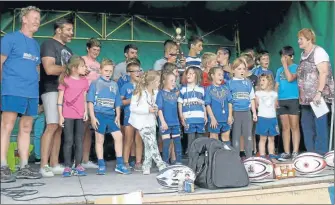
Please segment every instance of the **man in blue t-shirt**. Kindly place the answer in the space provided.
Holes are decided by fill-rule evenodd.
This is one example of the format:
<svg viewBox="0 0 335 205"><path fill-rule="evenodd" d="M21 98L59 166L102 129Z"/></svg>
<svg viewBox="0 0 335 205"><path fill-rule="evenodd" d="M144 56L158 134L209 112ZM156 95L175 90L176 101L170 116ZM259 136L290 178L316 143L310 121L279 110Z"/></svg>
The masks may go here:
<svg viewBox="0 0 335 205"><path fill-rule="evenodd" d="M40 52L39 44L33 38L33 34L38 31L40 24L40 10L32 5L22 9L20 14L22 25L21 30L5 35L1 40L1 61L0 66L2 95L1 96L1 109L2 113L1 130L1 183L14 182L16 177L12 175L7 163L7 154L10 137L16 119L18 115L22 115L20 122L18 140L19 142L18 147L20 155L20 168L17 173L16 179L39 179L42 175L29 167L28 163L29 153L30 137L33 121L33 116L38 115L39 91L39 74Z"/></svg>

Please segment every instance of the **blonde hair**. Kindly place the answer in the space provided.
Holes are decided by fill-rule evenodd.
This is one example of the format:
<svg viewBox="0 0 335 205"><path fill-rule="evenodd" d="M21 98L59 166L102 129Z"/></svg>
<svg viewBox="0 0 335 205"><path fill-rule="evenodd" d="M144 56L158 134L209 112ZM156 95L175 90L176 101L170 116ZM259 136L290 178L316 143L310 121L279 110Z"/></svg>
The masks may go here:
<svg viewBox="0 0 335 205"><path fill-rule="evenodd" d="M168 72L172 72L177 69L179 68L175 65L177 64L167 62L167 63L164 64L161 71L163 73L161 74Z"/></svg>
<svg viewBox="0 0 335 205"><path fill-rule="evenodd" d="M202 55L201 60L201 64L202 68L206 68L208 63L213 60L216 60L217 59L217 55L214 53L210 52L206 52Z"/></svg>
<svg viewBox="0 0 335 205"><path fill-rule="evenodd" d="M274 81L274 80L271 74L266 74L264 73L260 75L258 81L256 88L256 90L261 90L261 88L260 83L262 78L266 78L269 82L268 88L271 88L269 89L274 90L274 84L275 86Z"/></svg>
<svg viewBox="0 0 335 205"><path fill-rule="evenodd" d="M160 89L163 89L165 85L166 81L166 79L169 77L167 76L173 75L175 78L176 80L176 77L174 73L172 72L162 72L160 80Z"/></svg>
<svg viewBox="0 0 335 205"><path fill-rule="evenodd" d="M65 78L70 76L73 68L78 68L81 63L85 64L85 62L83 58L79 56L75 55L74 55L68 60L70 61L66 64L65 71L61 73L61 75L59 77L59 83L65 86L67 86L67 84L65 82Z"/></svg>
<svg viewBox="0 0 335 205"><path fill-rule="evenodd" d="M231 70L233 71L242 64L247 68L247 65L245 59L241 57L237 58L233 61L233 62L231 66Z"/></svg>
<svg viewBox="0 0 335 205"><path fill-rule="evenodd" d="M104 66L111 65L114 67L114 62L110 59L103 59L100 65L100 69L103 69Z"/></svg>
<svg viewBox="0 0 335 205"><path fill-rule="evenodd" d="M248 70L252 69L255 65L255 61L253 59L251 54L246 53L242 55L241 56L239 56L245 60L245 64L247 65L247 68Z"/></svg>
<svg viewBox="0 0 335 205"><path fill-rule="evenodd" d="M316 36L313 30L308 28L304 28L298 32L298 37L303 37L307 39L307 40L311 40L311 41L314 45L316 42Z"/></svg>
<svg viewBox="0 0 335 205"><path fill-rule="evenodd" d="M22 22L23 17L27 15L30 11L35 11L39 13L41 12L40 9L34 6L27 6L29 7L22 8L20 12L20 21Z"/></svg>
<svg viewBox="0 0 335 205"><path fill-rule="evenodd" d="M146 71L141 77L140 80L136 83L136 87L133 94L139 96L138 99L139 101L142 96L142 92L149 84L157 79L157 77L160 77L160 73L159 71L149 70L150 71Z"/></svg>
<svg viewBox="0 0 335 205"><path fill-rule="evenodd" d="M214 75L215 74L217 70L221 70L223 73L223 71L222 67L218 66L214 66L216 67L213 67L209 70L208 75L208 79L211 81L213 81L212 75Z"/></svg>
<svg viewBox="0 0 335 205"><path fill-rule="evenodd" d="M186 69L185 74L185 79L186 81L186 77L190 70L193 70L195 74L196 79L195 80L196 85L199 85L201 83L202 79L202 73L201 69L195 66L190 66Z"/></svg>

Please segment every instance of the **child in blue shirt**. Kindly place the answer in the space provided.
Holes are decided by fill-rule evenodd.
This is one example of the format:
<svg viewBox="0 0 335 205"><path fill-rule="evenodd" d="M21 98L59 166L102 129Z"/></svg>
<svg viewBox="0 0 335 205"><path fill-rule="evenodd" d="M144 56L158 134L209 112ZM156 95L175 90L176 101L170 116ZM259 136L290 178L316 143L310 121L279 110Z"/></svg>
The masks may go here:
<svg viewBox="0 0 335 205"><path fill-rule="evenodd" d="M208 128L208 132L210 132L210 138L218 139L218 135L221 134L221 138L224 143L230 145L230 138L229 140L230 132L230 127L233 121L232 110L232 99L231 94L229 90L226 85L222 85L223 79L224 81L223 71L221 67L214 67L210 69L208 75L208 79L213 83L207 87L205 97L205 102L209 118Z"/></svg>
<svg viewBox="0 0 335 205"><path fill-rule="evenodd" d="M171 72L167 73L163 73L161 80L161 90L157 93L156 103L158 107L159 124L160 132L162 136L163 142L163 159L167 164L169 160L169 150L170 146L171 138L172 137L174 144L174 150L176 158L176 162L172 162L172 164L181 164L181 159L182 151L180 133L180 124L177 117L178 113L177 109L177 100L178 96L176 92L173 91L176 85L176 75Z"/></svg>
<svg viewBox="0 0 335 205"><path fill-rule="evenodd" d="M130 174L130 171L124 165L122 154L123 143L122 134L120 130L120 112L121 100L118 87L116 83L110 79L112 77L113 69L113 61L106 59L101 62L101 76L95 81L91 83L87 99L89 103L89 109L91 120L92 127L95 129L96 145L96 152L98 159L98 165L99 167L97 171L97 175L104 175L106 171L106 166L103 157L103 153L104 135L107 133L111 133L114 139L115 148L117 164L116 165L115 171L122 174Z"/></svg>
<svg viewBox="0 0 335 205"><path fill-rule="evenodd" d="M188 152L192 142L197 138L202 136L205 132L205 125L207 122L207 117L204 99L205 92L203 87L199 86L201 82L201 71L197 66L188 67L185 73L187 84L183 86L180 91L180 94L178 98L178 108L180 120L184 128L184 133L188 134Z"/></svg>
<svg viewBox="0 0 335 205"><path fill-rule="evenodd" d="M135 85L138 81L140 77L140 72L141 72L139 64L135 62L131 62L127 64L126 70L127 68L127 73L130 78L130 82L127 83L122 86L120 93L122 101L124 114L123 118L124 134L124 138L123 156L124 162L127 168L132 168L136 171L142 171L142 164L141 166L143 147L143 143L138 131L136 131L134 127L129 123L130 111L129 106L130 108L130 103L132 95L135 89ZM133 141L135 137L135 142Z"/></svg>
<svg viewBox="0 0 335 205"><path fill-rule="evenodd" d="M273 76L274 76L272 71L270 69L269 71L270 58L269 53L266 51L262 51L261 53L260 51L258 58L260 65L259 67L253 70L253 74L257 76L258 77L262 74L271 74L273 78Z"/></svg>
<svg viewBox="0 0 335 205"><path fill-rule="evenodd" d="M237 58L232 65L232 69L234 76L231 81L227 82L232 96L233 111L233 115L234 121L232 129L232 138L233 146L236 150L240 150L240 137L243 136L244 140L246 155L247 158L252 156L253 143L252 134L252 120L257 121L257 117L255 105L255 95L253 87L251 82L247 78L248 73L245 62L243 58ZM250 107L251 107L253 116L251 116Z"/></svg>

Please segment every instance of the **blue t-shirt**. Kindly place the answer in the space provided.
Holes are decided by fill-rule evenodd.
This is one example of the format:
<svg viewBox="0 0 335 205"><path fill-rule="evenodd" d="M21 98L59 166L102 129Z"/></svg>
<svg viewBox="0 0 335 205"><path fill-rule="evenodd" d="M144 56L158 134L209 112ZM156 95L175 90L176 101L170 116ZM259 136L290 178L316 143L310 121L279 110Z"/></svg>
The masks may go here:
<svg viewBox="0 0 335 205"><path fill-rule="evenodd" d="M94 112L96 113L100 113L108 115L115 115L115 108L120 107L121 105L121 100L118 87L116 83L112 80L108 81L101 77L91 83L90 87L88 92L87 99L88 102L92 102L94 105Z"/></svg>
<svg viewBox="0 0 335 205"><path fill-rule="evenodd" d="M253 74L257 76L258 77L263 74L271 74L273 77L273 72L272 71L267 69L263 69L262 67L257 67L259 68L254 69L252 73Z"/></svg>
<svg viewBox="0 0 335 205"><path fill-rule="evenodd" d="M185 85L181 87L180 93L178 99L178 103L180 103L183 105L182 108L183 115L184 115L186 119L188 124L197 123L204 123L204 110L203 106L205 105L204 100L204 94L205 96L204 88L199 86L196 86L192 89L186 85Z"/></svg>
<svg viewBox="0 0 335 205"><path fill-rule="evenodd" d="M186 59L186 67L193 66L195 66L199 68L201 67L201 58L199 57L195 57L187 56Z"/></svg>
<svg viewBox="0 0 335 205"><path fill-rule="evenodd" d="M120 96L125 98L126 100L131 99L133 92L135 89L135 87L133 83L129 82L129 83L124 84L121 89L120 94ZM123 106L124 111L130 113L130 104Z"/></svg>
<svg viewBox="0 0 335 205"><path fill-rule="evenodd" d="M165 90L159 90L158 95L157 93L156 103L158 107L158 109L162 111L165 121L166 122L168 126L172 126L179 125L178 114L177 97L178 99L176 92L170 91L172 92L169 92ZM160 119L159 122L161 124Z"/></svg>
<svg viewBox="0 0 335 205"><path fill-rule="evenodd" d="M299 99L299 91L297 81L297 79L291 82L288 82L288 81L285 74L284 69L283 67L279 67L276 74L276 81L279 85L278 90L278 99L281 100L295 99ZM292 74L296 74L298 66L299 65L293 64L287 67Z"/></svg>
<svg viewBox="0 0 335 205"><path fill-rule="evenodd" d="M227 122L228 117L229 113L229 108L228 104L233 102L232 101L232 97L230 92L227 86L225 85L216 86L212 84L212 85L208 86L206 90L205 99L205 106L209 105L211 108L217 122Z"/></svg>
<svg viewBox="0 0 335 205"><path fill-rule="evenodd" d="M233 110L236 111L246 111L250 110L251 102L253 96L254 99L254 92L252 84L250 80L246 79L241 80L237 80L233 78L233 79L228 82L228 86L230 90L232 97Z"/></svg>
<svg viewBox="0 0 335 205"><path fill-rule="evenodd" d="M120 93L122 86L131 81L131 79L129 75L125 74L126 75L123 75L118 79L117 84L120 90L119 91Z"/></svg>
<svg viewBox="0 0 335 205"><path fill-rule="evenodd" d="M1 39L1 55L7 56L6 62L3 62L2 73L2 79L1 83L2 90L1 95L9 95L30 98L39 98L39 74L36 67L40 64L40 47L36 40L28 37L19 31L7 34Z"/></svg>
<svg viewBox="0 0 335 205"><path fill-rule="evenodd" d="M222 71L225 73L223 74L224 80L225 82L229 81L231 79L230 74L230 73L226 71Z"/></svg>

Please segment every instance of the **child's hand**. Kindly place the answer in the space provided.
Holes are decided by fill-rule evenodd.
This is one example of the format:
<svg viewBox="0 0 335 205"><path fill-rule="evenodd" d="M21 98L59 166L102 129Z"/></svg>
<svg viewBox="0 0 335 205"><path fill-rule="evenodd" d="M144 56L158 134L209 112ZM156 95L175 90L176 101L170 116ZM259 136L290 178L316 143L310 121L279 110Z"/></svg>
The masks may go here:
<svg viewBox="0 0 335 205"><path fill-rule="evenodd" d="M88 120L88 116L87 112L85 112L83 117L83 121L87 122L86 121Z"/></svg>
<svg viewBox="0 0 335 205"><path fill-rule="evenodd" d="M253 121L256 122L257 122L257 114L255 112L253 115Z"/></svg>
<svg viewBox="0 0 335 205"><path fill-rule="evenodd" d="M234 120L232 116L229 116L228 119L227 123L229 124L227 125L232 125Z"/></svg>
<svg viewBox="0 0 335 205"><path fill-rule="evenodd" d="M218 125L217 121L214 116L212 119L211 117L211 122L210 127L214 129L216 129Z"/></svg>
<svg viewBox="0 0 335 205"><path fill-rule="evenodd" d="M120 121L119 117L116 117L115 120L115 124L116 124L119 129L120 127Z"/></svg>
<svg viewBox="0 0 335 205"><path fill-rule="evenodd" d="M64 119L63 115L60 115L59 118L59 124L63 129L64 127Z"/></svg>
<svg viewBox="0 0 335 205"><path fill-rule="evenodd" d="M183 116L180 117L181 124L185 127L186 127L185 117Z"/></svg>
<svg viewBox="0 0 335 205"><path fill-rule="evenodd" d="M91 124L94 130L97 130L98 128L99 122L96 117L92 117L91 120Z"/></svg>
<svg viewBox="0 0 335 205"><path fill-rule="evenodd" d="M158 108L156 107L150 107L149 110L150 113L155 113L156 114L158 112Z"/></svg>
<svg viewBox="0 0 335 205"><path fill-rule="evenodd" d="M162 131L166 131L168 128L168 126L166 122L164 122L166 121L162 122L161 129Z"/></svg>
<svg viewBox="0 0 335 205"><path fill-rule="evenodd" d="M43 105L39 105L38 108L38 114L42 114L40 113L44 112L44 110Z"/></svg>
<svg viewBox="0 0 335 205"><path fill-rule="evenodd" d="M204 116L205 126L207 124L208 120L207 115Z"/></svg>
<svg viewBox="0 0 335 205"><path fill-rule="evenodd" d="M283 66L283 67L287 67L287 58L284 54L281 58L281 62Z"/></svg>

